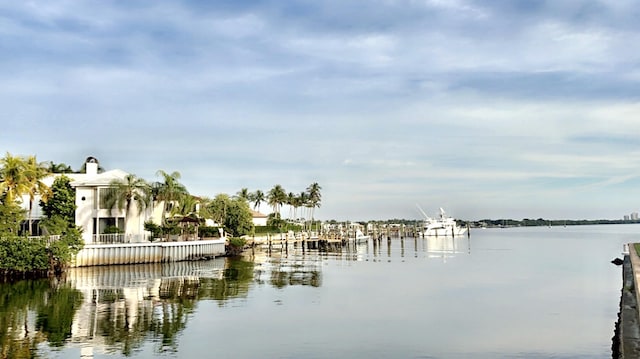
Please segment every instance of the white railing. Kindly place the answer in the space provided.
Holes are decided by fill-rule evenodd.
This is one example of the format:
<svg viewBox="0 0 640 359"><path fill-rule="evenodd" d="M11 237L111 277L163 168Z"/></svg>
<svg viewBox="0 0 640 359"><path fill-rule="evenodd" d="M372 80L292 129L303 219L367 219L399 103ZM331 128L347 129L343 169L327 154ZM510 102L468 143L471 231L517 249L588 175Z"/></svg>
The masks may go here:
<svg viewBox="0 0 640 359"><path fill-rule="evenodd" d="M148 236L144 234L97 234L92 236L92 244L106 244L129 243L137 243L148 242Z"/></svg>
<svg viewBox="0 0 640 359"><path fill-rule="evenodd" d="M59 240L61 237L61 235L50 235L48 236L27 236L28 239L46 239L47 241L47 245L50 245L55 241Z"/></svg>

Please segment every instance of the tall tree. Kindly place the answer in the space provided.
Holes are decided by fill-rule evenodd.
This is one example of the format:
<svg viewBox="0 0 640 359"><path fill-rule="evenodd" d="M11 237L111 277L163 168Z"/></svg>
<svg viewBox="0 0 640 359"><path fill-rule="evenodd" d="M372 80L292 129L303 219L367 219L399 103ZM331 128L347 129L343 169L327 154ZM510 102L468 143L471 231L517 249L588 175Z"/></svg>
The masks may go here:
<svg viewBox="0 0 640 359"><path fill-rule="evenodd" d="M248 202L237 197L237 199L232 199L228 208L227 209L224 224L225 230L233 236L240 236L248 234L252 232L254 227Z"/></svg>
<svg viewBox="0 0 640 359"><path fill-rule="evenodd" d="M230 207L231 199L227 194L217 194L207 205L207 211L215 222L219 225L223 225L226 217L227 212L227 208Z"/></svg>
<svg viewBox="0 0 640 359"><path fill-rule="evenodd" d="M259 212L261 203L265 201L265 194L260 190L256 190L253 195L252 202L253 200L254 205L254 209L257 209Z"/></svg>
<svg viewBox="0 0 640 359"><path fill-rule="evenodd" d="M308 196L306 192L301 192L300 194L296 196L295 201L294 213L294 217L298 218L298 216L297 212L298 208L306 206L306 204L308 200ZM305 217L304 213L299 214L303 217Z"/></svg>
<svg viewBox="0 0 640 359"><path fill-rule="evenodd" d="M7 152L5 156L0 161L0 194L5 195L5 201L13 203L15 201L20 199L22 195L29 193L30 187L29 180L26 173L27 161L24 157L18 156L14 156Z"/></svg>
<svg viewBox="0 0 640 359"><path fill-rule="evenodd" d="M189 194L185 186L178 181L181 177L179 172L175 171L170 174L162 170L158 170L155 175L162 177L162 182L155 182L152 186L153 197L156 201L163 202L162 205L161 225L166 225L166 213L169 207L178 206L183 199Z"/></svg>
<svg viewBox="0 0 640 359"><path fill-rule="evenodd" d="M218 194L208 205L208 210L212 215L215 222L224 227L225 231L229 233L233 236L241 236L250 233L253 229L252 217L248 203L244 200L238 197L232 198L225 194Z"/></svg>
<svg viewBox="0 0 640 359"><path fill-rule="evenodd" d="M293 219L295 205L296 205L297 196L292 192L290 192L287 194L286 203L289 207L289 219Z"/></svg>
<svg viewBox="0 0 640 359"><path fill-rule="evenodd" d="M269 205L273 207L273 212L280 216L280 209L283 203L285 203L287 196L286 192L281 185L277 184L268 192L267 197L267 201Z"/></svg>
<svg viewBox="0 0 640 359"><path fill-rule="evenodd" d="M26 161L25 166L25 176L28 183L28 188L27 193L29 197L28 217L29 231L30 235L33 235L32 223L33 223L32 217L33 205L36 196L39 194L43 202L46 202L50 196L51 192L50 188L43 182L43 179L50 174L45 163L38 163L35 156L29 156Z"/></svg>
<svg viewBox="0 0 640 359"><path fill-rule="evenodd" d="M150 203L151 195L151 187L146 181L132 174L127 174L124 179L116 179L110 182L109 186L111 190L107 192L107 195L105 199L107 207L113 209L114 207L125 211L125 227L126 229L130 217L129 215L132 207L135 205L141 214Z"/></svg>
<svg viewBox="0 0 640 359"><path fill-rule="evenodd" d="M298 199L298 205L303 208L301 214L302 218L305 218L305 230L306 228L306 221L309 216L310 211L306 211L303 209L308 208L310 208L310 205L309 196L307 192L304 191L299 194Z"/></svg>
<svg viewBox="0 0 640 359"><path fill-rule="evenodd" d="M197 237L198 227L202 221L198 209L199 209L200 201L197 197L190 195L184 195L177 205L173 206L170 212L170 216L172 219L179 220L181 235L195 234Z"/></svg>
<svg viewBox="0 0 640 359"><path fill-rule="evenodd" d="M75 226L75 212L76 208L75 199L75 191L70 184L71 180L67 177L63 175L56 178L53 183L51 189L51 196L47 202L40 200L40 206L42 207L45 218L42 225L47 229L49 233L60 234L67 228L71 228Z"/></svg>
<svg viewBox="0 0 640 359"><path fill-rule="evenodd" d="M0 198L0 237L16 236L18 234L21 222L25 219L25 211L16 203L12 201L5 201L4 198Z"/></svg>
<svg viewBox="0 0 640 359"><path fill-rule="evenodd" d="M313 183L307 187L307 191L309 198L309 202L311 210L311 220L313 224L314 218L314 212L315 208L319 208L320 207L321 199L321 186L316 182Z"/></svg>
<svg viewBox="0 0 640 359"><path fill-rule="evenodd" d="M51 196L47 202L41 201L40 204L43 210L44 215L49 218L56 216L59 216L71 224L75 224L75 212L76 208L75 199L75 191L70 183L71 181L69 177L63 175L56 178L53 183L51 189Z"/></svg>
<svg viewBox="0 0 640 359"><path fill-rule="evenodd" d="M170 212L170 217L178 217L197 216L198 214L197 207L198 209L199 201L195 196L186 195L181 198L183 199L174 206L173 206Z"/></svg>
<svg viewBox="0 0 640 359"><path fill-rule="evenodd" d="M237 192L237 197L244 200L248 202L250 198L250 193L248 189L249 188L242 188L241 190Z"/></svg>

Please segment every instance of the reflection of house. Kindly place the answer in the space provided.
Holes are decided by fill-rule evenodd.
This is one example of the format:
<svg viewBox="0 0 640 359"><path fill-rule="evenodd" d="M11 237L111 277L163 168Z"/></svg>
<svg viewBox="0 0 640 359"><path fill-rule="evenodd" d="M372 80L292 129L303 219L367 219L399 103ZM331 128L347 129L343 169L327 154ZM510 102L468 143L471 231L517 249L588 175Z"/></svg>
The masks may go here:
<svg viewBox="0 0 640 359"><path fill-rule="evenodd" d="M153 217L158 218L162 215L160 210L148 209L140 213L133 200L129 214L122 210L107 208L105 201L110 189L109 185L114 180L123 180L129 174L118 169L102 172L98 171L98 161L93 157L88 157L85 164L85 173L68 173L63 175L71 180L70 184L76 190L76 224L83 229L83 241L88 244L98 242L100 235L105 234L105 229L114 231L114 229L125 234L127 242L140 242L145 239L144 222ZM51 187L55 179L63 174L52 174L44 179L43 183ZM31 218L38 219L43 216L40 206L35 206ZM28 208L28 199L23 201L23 207ZM38 197L33 203L39 203ZM154 222L159 223L159 219Z"/></svg>
<svg viewBox="0 0 640 359"><path fill-rule="evenodd" d="M252 219L254 226L266 226L267 222L268 216L259 212L252 210L251 209L252 215Z"/></svg>
<svg viewBox="0 0 640 359"><path fill-rule="evenodd" d="M116 348L121 348L124 354L133 347L142 345L148 332L157 335L167 335L169 340L186 327L187 311L182 310L183 301L194 301L211 296L201 283L208 280L220 285L224 284L223 277L226 261L221 258L210 261L128 266L76 268L72 269L67 273L66 282L82 293L83 300L74 317L71 327L71 343L82 346L84 357L92 357L94 352L103 353L112 351ZM129 346L127 350L125 343Z"/></svg>

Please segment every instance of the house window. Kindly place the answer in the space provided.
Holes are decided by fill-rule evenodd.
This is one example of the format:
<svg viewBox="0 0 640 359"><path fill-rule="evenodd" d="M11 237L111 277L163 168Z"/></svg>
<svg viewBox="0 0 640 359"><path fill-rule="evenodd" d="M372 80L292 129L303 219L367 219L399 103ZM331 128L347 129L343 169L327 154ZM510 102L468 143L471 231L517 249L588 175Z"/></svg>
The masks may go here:
<svg viewBox="0 0 640 359"><path fill-rule="evenodd" d="M96 233L99 231L99 234L104 234L106 230L110 233L115 233L109 230L114 227L119 229L122 234L124 231L124 220L121 218L111 217L109 218L100 218L98 223L98 219L94 218L93 221L93 232Z"/></svg>
<svg viewBox="0 0 640 359"><path fill-rule="evenodd" d="M98 190L99 196L99 200L98 209L111 209L111 207L107 206L107 199L115 193L115 189L113 188L99 188Z"/></svg>

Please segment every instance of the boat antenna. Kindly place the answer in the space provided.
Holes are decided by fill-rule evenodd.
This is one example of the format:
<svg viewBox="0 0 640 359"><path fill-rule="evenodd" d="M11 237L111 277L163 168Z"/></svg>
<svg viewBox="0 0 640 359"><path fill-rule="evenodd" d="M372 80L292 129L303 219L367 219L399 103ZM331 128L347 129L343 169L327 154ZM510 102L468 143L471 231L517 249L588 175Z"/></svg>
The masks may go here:
<svg viewBox="0 0 640 359"><path fill-rule="evenodd" d="M416 205L417 207L422 214L426 219L430 219L430 218L417 203Z"/></svg>

